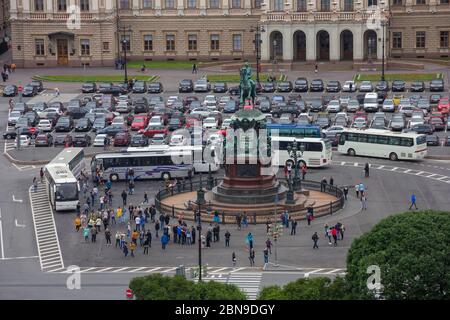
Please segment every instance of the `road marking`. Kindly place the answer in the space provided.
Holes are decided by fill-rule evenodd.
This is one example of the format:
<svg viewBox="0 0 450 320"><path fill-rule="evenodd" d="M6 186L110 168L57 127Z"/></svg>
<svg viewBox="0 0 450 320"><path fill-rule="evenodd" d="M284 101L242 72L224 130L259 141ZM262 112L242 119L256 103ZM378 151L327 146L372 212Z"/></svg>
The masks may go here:
<svg viewBox="0 0 450 320"><path fill-rule="evenodd" d="M15 219L15 226L17 227L24 228L27 226L23 224L24 225L20 224L18 224L17 219Z"/></svg>
<svg viewBox="0 0 450 320"><path fill-rule="evenodd" d="M354 165L356 167L359 165L358 162L355 162Z"/></svg>
<svg viewBox="0 0 450 320"><path fill-rule="evenodd" d="M95 269L95 267L92 267L87 269L81 270L80 269L80 273L88 272L89 271Z"/></svg>
<svg viewBox="0 0 450 320"><path fill-rule="evenodd" d="M24 201L21 199L15 199L15 197L16 196L12 195L13 201L16 202L22 203Z"/></svg>
<svg viewBox="0 0 450 320"><path fill-rule="evenodd" d="M113 268L111 267L106 267L108 268L103 268L99 270L95 271L95 273L104 272L109 270Z"/></svg>
<svg viewBox="0 0 450 320"><path fill-rule="evenodd" d="M399 167L394 167L390 170L392 171L396 171L398 168Z"/></svg>
<svg viewBox="0 0 450 320"><path fill-rule="evenodd" d="M232 273L245 269L245 267L242 267L240 268L235 269L231 271L229 272Z"/></svg>
<svg viewBox="0 0 450 320"><path fill-rule="evenodd" d="M422 171L417 172L415 175L420 175L425 172Z"/></svg>
<svg viewBox="0 0 450 320"><path fill-rule="evenodd" d="M341 162L341 166L344 166L346 163L347 162Z"/></svg>
<svg viewBox="0 0 450 320"><path fill-rule="evenodd" d="M172 267L174 268L170 268L164 271L161 272L163 273L167 273L176 269L178 268L176 267Z"/></svg>
<svg viewBox="0 0 450 320"><path fill-rule="evenodd" d="M442 180L449 177L446 176L442 176L442 177L436 179L438 180Z"/></svg>
<svg viewBox="0 0 450 320"><path fill-rule="evenodd" d="M146 273L148 273L153 272L162 268L163 267L155 267L157 268L153 268L151 269L146 271Z"/></svg>
<svg viewBox="0 0 450 320"><path fill-rule="evenodd" d="M425 177L430 178L435 176L438 174L432 174Z"/></svg>
<svg viewBox="0 0 450 320"><path fill-rule="evenodd" d="M1 258L0 260L16 260L31 259L35 259L40 257L38 256L26 256L24 257L15 257Z"/></svg>
<svg viewBox="0 0 450 320"><path fill-rule="evenodd" d="M221 268L217 270L212 271L211 273L217 273L228 268L229 267L223 267L225 268Z"/></svg>
<svg viewBox="0 0 450 320"><path fill-rule="evenodd" d="M385 166L384 165L380 165L377 169L383 169Z"/></svg>
<svg viewBox="0 0 450 320"><path fill-rule="evenodd" d="M408 169L404 171L404 173L408 173L412 170L410 169Z"/></svg>
<svg viewBox="0 0 450 320"><path fill-rule="evenodd" d="M0 235L1 251L1 256L3 260L5 257L4 252L3 237L2 222L0 219Z"/></svg>
<svg viewBox="0 0 450 320"><path fill-rule="evenodd" d="M132 273L139 272L140 271L147 268L148 267L139 267L141 268L136 268L129 271L127 272Z"/></svg>
<svg viewBox="0 0 450 320"><path fill-rule="evenodd" d="M335 269L328 272L323 273L325 274L331 274L341 270L343 269L338 268L340 269Z"/></svg>
<svg viewBox="0 0 450 320"><path fill-rule="evenodd" d="M128 268L129 267L123 267L125 268L120 268L116 270L115 270L111 272L115 272L114 273L122 271Z"/></svg>

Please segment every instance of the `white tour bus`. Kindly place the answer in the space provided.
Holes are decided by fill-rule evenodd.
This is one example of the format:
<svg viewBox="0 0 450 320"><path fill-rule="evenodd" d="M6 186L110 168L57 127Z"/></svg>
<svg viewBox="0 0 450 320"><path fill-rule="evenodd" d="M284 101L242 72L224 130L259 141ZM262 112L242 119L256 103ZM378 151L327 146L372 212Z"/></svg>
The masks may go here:
<svg viewBox="0 0 450 320"><path fill-rule="evenodd" d="M405 160L410 160L423 159L427 154L426 136L421 134L411 133L393 132L388 130L372 129L359 130L357 129L346 129L341 135L339 139L338 152L352 156L363 156L385 158L395 161L400 159Z"/></svg>
<svg viewBox="0 0 450 320"><path fill-rule="evenodd" d="M76 210L79 200L79 194L80 188L76 177L72 173L67 165L61 164L49 164L45 166L44 172L48 186L48 195L52 207L55 211Z"/></svg>
<svg viewBox="0 0 450 320"><path fill-rule="evenodd" d="M111 179L111 181L123 180L126 179L126 173L129 168L134 169L134 176L136 180L145 179L167 179L184 177L188 177L189 170L193 171L192 160L192 153L190 152L163 150L158 151L157 150L150 152L128 152L100 154L92 158L91 165L91 169L100 168L104 179Z"/></svg>
<svg viewBox="0 0 450 320"><path fill-rule="evenodd" d="M302 156L299 160L300 163L304 163L308 167L321 167L329 165L332 159L332 149L331 142L326 139L318 138L304 138L272 136L271 139L272 161L272 165L279 166L285 166L288 162L293 163L293 158L288 154L287 147L295 141L297 141L298 146L304 145L304 151Z"/></svg>
<svg viewBox="0 0 450 320"><path fill-rule="evenodd" d="M199 172L205 173L209 171L209 165L211 165L211 172L217 172L220 168L220 162L219 155L218 151L220 151L218 146L210 145L204 147L200 145L190 146L179 146L157 145L151 145L147 147L129 147L126 152L159 152L163 151L170 152L176 152L180 151L185 153L189 151L192 155L194 172L201 173Z"/></svg>
<svg viewBox="0 0 450 320"><path fill-rule="evenodd" d="M85 169L84 153L83 148L74 147L70 148L66 148L61 151L49 164L50 165L58 164L59 165L66 165L75 177L78 178L82 170Z"/></svg>

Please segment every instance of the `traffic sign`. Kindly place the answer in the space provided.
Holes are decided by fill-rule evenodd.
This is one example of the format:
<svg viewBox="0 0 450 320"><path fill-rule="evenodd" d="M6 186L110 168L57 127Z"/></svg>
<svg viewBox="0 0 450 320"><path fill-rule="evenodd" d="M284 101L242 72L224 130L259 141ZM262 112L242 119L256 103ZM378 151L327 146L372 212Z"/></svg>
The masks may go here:
<svg viewBox="0 0 450 320"><path fill-rule="evenodd" d="M23 87L22 86L18 86L18 91L21 92L23 91Z"/></svg>
<svg viewBox="0 0 450 320"><path fill-rule="evenodd" d="M133 291L132 290L128 288L127 290L126 288L125 294L126 292L126 296L128 299L132 299L134 294L133 295Z"/></svg>

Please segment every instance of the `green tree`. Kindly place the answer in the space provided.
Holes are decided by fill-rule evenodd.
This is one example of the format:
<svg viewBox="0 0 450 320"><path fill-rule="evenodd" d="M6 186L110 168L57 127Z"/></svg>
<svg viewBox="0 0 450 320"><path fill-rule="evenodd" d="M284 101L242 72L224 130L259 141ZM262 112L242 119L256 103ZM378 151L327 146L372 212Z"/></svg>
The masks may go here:
<svg viewBox="0 0 450 320"><path fill-rule="evenodd" d="M269 286L263 287L258 296L258 300L285 300L284 295L283 289L280 286L276 285L271 285L273 286Z"/></svg>
<svg viewBox="0 0 450 320"><path fill-rule="evenodd" d="M144 277L133 278L130 282L129 286L133 291L138 300L232 300L245 300L246 296L239 288L234 285L225 284L211 281L197 283L188 280L181 276L170 277L159 274L155 274Z"/></svg>
<svg viewBox="0 0 450 320"><path fill-rule="evenodd" d="M347 257L347 271L346 280L350 288L352 297L356 299L375 299L375 291L367 289L367 280L369 276L367 272L368 267L374 265L380 267L381 283L382 287L380 291L382 297L386 299L449 299L450 281L450 212L428 210L427 211L407 212L389 217L381 221L370 231L353 242Z"/></svg>

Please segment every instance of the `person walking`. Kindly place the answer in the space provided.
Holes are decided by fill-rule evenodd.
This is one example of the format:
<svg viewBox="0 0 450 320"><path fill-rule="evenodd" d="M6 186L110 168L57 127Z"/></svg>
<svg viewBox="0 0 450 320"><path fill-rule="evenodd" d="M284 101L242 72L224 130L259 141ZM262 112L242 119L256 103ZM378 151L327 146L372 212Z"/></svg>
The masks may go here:
<svg viewBox="0 0 450 320"><path fill-rule="evenodd" d="M416 204L416 196L413 192L411 196L410 200L411 198L411 203L409 209L410 210L411 210L413 206L414 206L417 211L418 208Z"/></svg>
<svg viewBox="0 0 450 320"><path fill-rule="evenodd" d="M237 229L240 230L241 230L241 224L242 218L240 212L236 217Z"/></svg>
<svg viewBox="0 0 450 320"><path fill-rule="evenodd" d="M334 180L332 176L330 176L329 184L330 188L330 192L334 184Z"/></svg>
<svg viewBox="0 0 450 320"><path fill-rule="evenodd" d="M236 261L237 261L235 252L232 252L232 261L233 269L236 265Z"/></svg>
<svg viewBox="0 0 450 320"><path fill-rule="evenodd" d="M34 193L38 192L37 191L37 186L38 188L37 184L37 180L35 176L33 179L33 182L32 182Z"/></svg>
<svg viewBox="0 0 450 320"><path fill-rule="evenodd" d="M367 200L366 195L362 194L361 197L361 210L367 210Z"/></svg>
<svg viewBox="0 0 450 320"><path fill-rule="evenodd" d="M146 255L148 255L149 243L149 239L147 238L144 242L143 246L144 248L143 254Z"/></svg>
<svg viewBox="0 0 450 320"><path fill-rule="evenodd" d="M163 234L163 236L161 238L162 249L165 250L167 245L169 241L169 238L167 234Z"/></svg>
<svg viewBox="0 0 450 320"><path fill-rule="evenodd" d="M359 200L359 184L356 184L355 187L356 196Z"/></svg>
<svg viewBox="0 0 450 320"><path fill-rule="evenodd" d="M122 191L121 195L123 202L123 206L126 206L127 204L127 194L125 190L123 190L123 193Z"/></svg>
<svg viewBox="0 0 450 320"><path fill-rule="evenodd" d="M343 189L344 197L346 201L347 199L348 192L349 190L347 186L346 185Z"/></svg>
<svg viewBox="0 0 450 320"><path fill-rule="evenodd" d="M127 242L124 242L123 246L122 247L125 259L128 255L128 246Z"/></svg>
<svg viewBox="0 0 450 320"><path fill-rule="evenodd" d="M228 247L229 247L231 234L230 233L227 229L224 236L225 236L225 246Z"/></svg>
<svg viewBox="0 0 450 320"><path fill-rule="evenodd" d="M136 248L136 244L135 242L131 242L130 244L130 248L129 248L131 253L130 254L131 257L134 257L134 252Z"/></svg>
<svg viewBox="0 0 450 320"><path fill-rule="evenodd" d="M304 164L302 164L301 169L302 176L302 180L305 180L306 175L307 171L306 165Z"/></svg>
<svg viewBox="0 0 450 320"><path fill-rule="evenodd" d="M195 244L196 238L196 230L194 226L193 227L192 225L191 230L192 244Z"/></svg>
<svg viewBox="0 0 450 320"><path fill-rule="evenodd" d="M296 229L298 222L294 219L292 219L291 226L291 235L296 235Z"/></svg>
<svg viewBox="0 0 450 320"><path fill-rule="evenodd" d="M266 247L268 250L270 255L271 254L272 254L271 250L272 246L272 242L271 242L270 238L267 238L266 243Z"/></svg>
<svg viewBox="0 0 450 320"><path fill-rule="evenodd" d="M332 227L331 232L331 234L333 238L334 242L334 246L337 246L337 231L335 227Z"/></svg>
<svg viewBox="0 0 450 320"><path fill-rule="evenodd" d="M345 226L342 224L341 223L340 230L340 236L341 242L344 238Z"/></svg>
<svg viewBox="0 0 450 320"><path fill-rule="evenodd" d="M158 233L160 229L160 224L159 220L156 220L155 223L155 237L158 238L159 238L159 234Z"/></svg>
<svg viewBox="0 0 450 320"><path fill-rule="evenodd" d="M316 62L315 67L314 73L315 72L317 75L318 71L318 65Z"/></svg>
<svg viewBox="0 0 450 320"><path fill-rule="evenodd" d="M146 191L144 193L144 199L143 204L148 204L148 195Z"/></svg>
<svg viewBox="0 0 450 320"><path fill-rule="evenodd" d="M313 249L319 249L318 244L319 237L317 233L318 232L315 232L312 237L313 243L314 241Z"/></svg>
<svg viewBox="0 0 450 320"><path fill-rule="evenodd" d="M365 178L369 178L369 163L366 163L364 169L365 174Z"/></svg>
<svg viewBox="0 0 450 320"><path fill-rule="evenodd" d="M91 242L94 243L96 242L96 238L97 234L98 233L97 228L93 227L90 231L91 231Z"/></svg>
<svg viewBox="0 0 450 320"><path fill-rule="evenodd" d="M267 248L263 250L264 263L263 270L266 270L267 267L269 262L269 252Z"/></svg>
<svg viewBox="0 0 450 320"><path fill-rule="evenodd" d="M115 238L115 246L116 248L120 246L120 235L119 231L116 231Z"/></svg>
<svg viewBox="0 0 450 320"><path fill-rule="evenodd" d="M251 248L249 252L249 256L250 264L251 267L254 267L255 262L254 261L255 256L255 252L253 248Z"/></svg>
<svg viewBox="0 0 450 320"><path fill-rule="evenodd" d="M196 63L193 63L192 68L192 74L197 74L197 67Z"/></svg>
<svg viewBox="0 0 450 320"><path fill-rule="evenodd" d="M246 240L247 243L249 247L249 249L252 249L253 247L253 235L250 233L248 233Z"/></svg>
<svg viewBox="0 0 450 320"><path fill-rule="evenodd" d="M81 225L81 221L80 216L77 216L74 221L76 231L79 232Z"/></svg>
<svg viewBox="0 0 450 320"><path fill-rule="evenodd" d="M106 227L105 232L106 245L109 245L110 247L111 243L111 232L108 227L107 229Z"/></svg>
<svg viewBox="0 0 450 320"><path fill-rule="evenodd" d="M89 241L89 235L90 231L89 227L86 226L83 230L83 235L86 243L87 242Z"/></svg>
<svg viewBox="0 0 450 320"><path fill-rule="evenodd" d="M40 180L42 184L44 180L44 171L42 167L40 169Z"/></svg>
<svg viewBox="0 0 450 320"><path fill-rule="evenodd" d="M325 192L326 190L327 181L325 177L323 177L323 179L321 181L321 192Z"/></svg>

